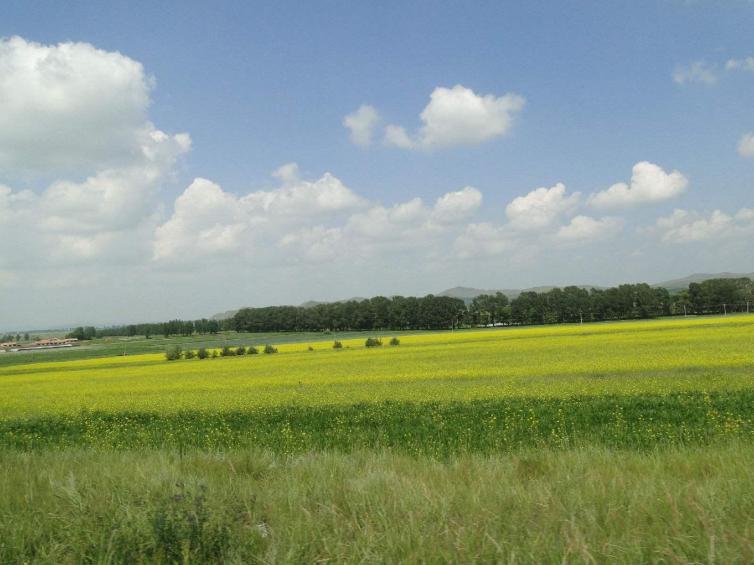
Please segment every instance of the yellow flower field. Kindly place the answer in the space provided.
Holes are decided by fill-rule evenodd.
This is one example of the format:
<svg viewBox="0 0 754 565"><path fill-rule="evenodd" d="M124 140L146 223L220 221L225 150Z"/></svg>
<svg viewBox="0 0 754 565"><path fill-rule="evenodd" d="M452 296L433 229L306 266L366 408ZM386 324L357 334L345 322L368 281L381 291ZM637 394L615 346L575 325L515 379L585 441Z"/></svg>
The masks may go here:
<svg viewBox="0 0 754 565"><path fill-rule="evenodd" d="M52 363L40 363L0 368L0 412L3 418L76 413L83 409L112 412L133 411L168 413L184 410L219 411L252 409L256 407L341 405L386 401L426 402L521 397L557 398L575 396L662 394L690 391L729 391L754 389L754 316L679 319L585 325L492 329L401 336L401 345L364 349L362 340L343 340L343 350L332 350L332 341L280 345L278 355L252 355L202 360L167 361L159 354Z"/></svg>

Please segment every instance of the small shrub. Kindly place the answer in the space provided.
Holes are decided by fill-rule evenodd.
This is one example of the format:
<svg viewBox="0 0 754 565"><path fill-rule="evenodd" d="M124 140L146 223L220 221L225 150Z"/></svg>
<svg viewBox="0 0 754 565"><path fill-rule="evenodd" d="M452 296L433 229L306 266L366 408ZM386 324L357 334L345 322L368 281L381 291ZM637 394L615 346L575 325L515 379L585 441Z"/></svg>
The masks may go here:
<svg viewBox="0 0 754 565"><path fill-rule="evenodd" d="M269 344L266 344L264 348L264 353L267 354L271 354L276 353L278 352L277 348Z"/></svg>
<svg viewBox="0 0 754 565"><path fill-rule="evenodd" d="M173 345L168 347L165 352L165 356L167 361L177 360L181 359L182 351L181 347L177 345Z"/></svg>
<svg viewBox="0 0 754 565"><path fill-rule="evenodd" d="M197 352L197 357L200 359L205 359L209 357L209 353L206 348L200 348Z"/></svg>
<svg viewBox="0 0 754 565"><path fill-rule="evenodd" d="M188 360L191 359L195 358L196 354L196 352L190 349L184 352L184 358Z"/></svg>
<svg viewBox="0 0 754 565"><path fill-rule="evenodd" d="M216 349L212 351L212 355L211 356L212 358L216 358L219 357L219 354L217 350Z"/></svg>
<svg viewBox="0 0 754 565"><path fill-rule="evenodd" d="M365 346L368 348L381 346L382 342L380 338L375 338L369 337L365 342Z"/></svg>
<svg viewBox="0 0 754 565"><path fill-rule="evenodd" d="M219 355L224 357L234 355L234 351L231 347L226 345L225 347L224 345L221 351Z"/></svg>
<svg viewBox="0 0 754 565"><path fill-rule="evenodd" d="M258 354L258 349L252 345L250 345L247 349L247 353L250 354Z"/></svg>
<svg viewBox="0 0 754 565"><path fill-rule="evenodd" d="M400 340L396 337L392 337L389 343L390 346L396 346L400 345Z"/></svg>
<svg viewBox="0 0 754 565"><path fill-rule="evenodd" d="M245 355L247 351L245 346L241 345L236 348L236 355Z"/></svg>
<svg viewBox="0 0 754 565"><path fill-rule="evenodd" d="M342 349L343 347L341 341L336 340L335 342L334 340L333 347L335 349Z"/></svg>
<svg viewBox="0 0 754 565"><path fill-rule="evenodd" d="M314 348L312 346L308 346L308 351L314 351Z"/></svg>

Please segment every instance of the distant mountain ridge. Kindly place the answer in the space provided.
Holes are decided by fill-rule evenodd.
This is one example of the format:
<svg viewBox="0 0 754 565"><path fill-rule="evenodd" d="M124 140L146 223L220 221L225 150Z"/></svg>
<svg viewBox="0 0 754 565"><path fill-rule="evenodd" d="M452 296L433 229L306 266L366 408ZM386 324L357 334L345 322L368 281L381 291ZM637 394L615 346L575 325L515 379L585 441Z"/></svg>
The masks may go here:
<svg viewBox="0 0 754 565"><path fill-rule="evenodd" d="M707 273L697 273L683 278L675 279L651 285L655 287L663 287L669 290L674 291L685 289L692 283L699 283L711 279L745 278L750 278L754 279L754 273L736 273L724 272L722 273L715 273L711 274Z"/></svg>
<svg viewBox="0 0 754 565"><path fill-rule="evenodd" d="M436 293L436 295L461 299L468 303L478 296L484 294L494 294L499 291L512 300L516 298L523 292L546 292L558 287L569 286L574 286L585 289L603 289L607 287L597 285L579 284L577 285L563 285L539 286L520 289L481 289L470 287L458 286ZM725 272L721 273L697 273L682 278L674 279L653 284L650 286L658 288L665 288L671 291L678 291L687 288L690 283L699 283L709 279L726 278L740 278L745 277L754 279L754 273L736 273ZM233 317L238 310L236 309L216 314L210 318L214 320L221 320ZM329 302L311 300L298 305L307 308ZM331 301L335 303L354 300L359 301L365 299L361 297L354 297L348 299Z"/></svg>

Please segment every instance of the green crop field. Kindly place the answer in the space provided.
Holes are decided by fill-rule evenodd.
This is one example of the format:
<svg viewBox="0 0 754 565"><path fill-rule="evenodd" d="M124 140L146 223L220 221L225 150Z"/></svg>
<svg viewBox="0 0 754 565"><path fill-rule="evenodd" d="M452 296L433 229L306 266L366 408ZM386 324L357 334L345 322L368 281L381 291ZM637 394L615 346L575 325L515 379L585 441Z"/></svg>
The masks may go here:
<svg viewBox="0 0 754 565"><path fill-rule="evenodd" d="M331 340L289 339L277 353L168 361L162 353L4 364L0 374L0 561L81 562L135 561L162 562L450 561L571 562L750 562L754 555L754 497L742 481L754 453L754 315L446 332L401 335L399 346L389 346L386 334L381 347L364 348L365 335L342 340L343 349L333 349ZM59 525L78 520L88 538L74 537ZM345 491L338 496L331 471L346 476ZM405 491L415 510L384 490ZM259 336L235 336L235 343L265 343ZM519 517L521 528L499 517L507 511ZM94 533L95 516L108 525L108 532ZM686 482L672 485L673 464ZM451 477L476 485L460 490ZM437 488L450 489L449 497L438 496ZM38 499L39 512L25 502ZM347 525L335 527L335 514ZM567 507L581 499L579 510Z"/></svg>

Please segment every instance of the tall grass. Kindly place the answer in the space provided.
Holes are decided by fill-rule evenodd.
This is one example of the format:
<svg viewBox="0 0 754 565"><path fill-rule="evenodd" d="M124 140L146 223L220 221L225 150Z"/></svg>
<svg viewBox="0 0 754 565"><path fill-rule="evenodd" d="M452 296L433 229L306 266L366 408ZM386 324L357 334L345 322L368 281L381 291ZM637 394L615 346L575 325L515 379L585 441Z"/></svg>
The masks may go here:
<svg viewBox="0 0 754 565"><path fill-rule="evenodd" d="M377 563L726 563L754 562L754 451L749 444L643 452L593 448L562 451L537 450L492 457L465 454L449 462L403 456L389 452L357 452L347 455L324 451L285 457L264 451L185 453L162 451L100 452L73 450L34 453L4 453L0 459L0 563L311 563L322 562Z"/></svg>

